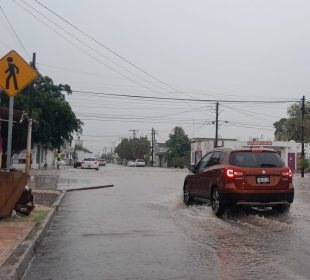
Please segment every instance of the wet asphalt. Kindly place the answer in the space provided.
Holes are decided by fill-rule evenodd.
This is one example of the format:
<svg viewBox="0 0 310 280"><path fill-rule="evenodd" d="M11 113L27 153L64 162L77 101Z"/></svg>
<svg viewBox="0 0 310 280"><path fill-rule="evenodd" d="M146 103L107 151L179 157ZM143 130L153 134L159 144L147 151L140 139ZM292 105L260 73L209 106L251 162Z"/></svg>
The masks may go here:
<svg viewBox="0 0 310 280"><path fill-rule="evenodd" d="M84 279L109 279L113 280L132 279L277 279L310 279L310 173L304 178L295 175L295 200L288 215L280 215L271 211L233 209L221 219L214 216L210 208L204 205L185 206L182 201L182 185L186 170L151 168L132 168L114 165L108 165L99 171L65 168L33 178L33 186L62 189L113 184L113 188L71 192L67 194L44 239L35 259L28 270L25 280Z"/></svg>

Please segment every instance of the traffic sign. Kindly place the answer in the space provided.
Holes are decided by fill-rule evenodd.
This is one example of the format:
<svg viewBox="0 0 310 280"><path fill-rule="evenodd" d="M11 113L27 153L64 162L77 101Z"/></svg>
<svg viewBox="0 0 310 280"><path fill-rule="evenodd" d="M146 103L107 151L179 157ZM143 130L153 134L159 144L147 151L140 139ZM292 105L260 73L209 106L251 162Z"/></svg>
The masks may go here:
<svg viewBox="0 0 310 280"><path fill-rule="evenodd" d="M6 55L0 59L0 88L10 96L12 97L16 95L21 91L29 84L38 76L38 72L29 65L16 51L12 50Z"/></svg>

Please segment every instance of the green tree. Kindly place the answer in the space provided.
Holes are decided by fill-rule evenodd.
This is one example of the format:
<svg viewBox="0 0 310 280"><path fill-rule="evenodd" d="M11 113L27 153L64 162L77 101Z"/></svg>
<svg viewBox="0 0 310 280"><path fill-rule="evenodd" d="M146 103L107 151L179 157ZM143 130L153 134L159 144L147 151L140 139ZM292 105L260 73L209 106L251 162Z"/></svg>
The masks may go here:
<svg viewBox="0 0 310 280"><path fill-rule="evenodd" d="M130 160L134 160L138 158L144 159L146 155L148 155L150 151L150 141L146 138L148 137L142 137L138 138L130 139L126 138L122 139L121 143L115 148L115 152L118 153L119 157L122 159Z"/></svg>
<svg viewBox="0 0 310 280"><path fill-rule="evenodd" d="M191 145L190 140L181 127L175 127L172 133L170 133L169 138L166 142L166 144L168 148L167 157L169 166L182 167L183 167L189 163L189 158Z"/></svg>
<svg viewBox="0 0 310 280"><path fill-rule="evenodd" d="M287 114L288 112L288 118L282 118L278 121L273 124L275 128L275 140L280 141L285 141L294 140L297 142L301 142L301 107L299 103L295 103L288 107ZM304 120L305 130L305 142L310 142L310 102L306 102L306 107L305 112L306 112Z"/></svg>
<svg viewBox="0 0 310 280"><path fill-rule="evenodd" d="M33 103L32 109L33 125L33 142L42 144L47 147L58 148L66 142L72 141L72 133L82 133L82 121L78 119L72 110L70 105L65 99L63 92L70 94L72 93L70 86L66 84L55 85L50 77L39 76L34 84ZM13 132L12 149L14 153L26 148L27 123L25 122L19 125L14 125ZM14 108L28 112L29 110L30 99L27 88L20 94L14 98ZM6 147L7 131L7 124L2 126L1 132ZM9 99L6 95L2 94L1 99L1 106L8 106L9 102Z"/></svg>

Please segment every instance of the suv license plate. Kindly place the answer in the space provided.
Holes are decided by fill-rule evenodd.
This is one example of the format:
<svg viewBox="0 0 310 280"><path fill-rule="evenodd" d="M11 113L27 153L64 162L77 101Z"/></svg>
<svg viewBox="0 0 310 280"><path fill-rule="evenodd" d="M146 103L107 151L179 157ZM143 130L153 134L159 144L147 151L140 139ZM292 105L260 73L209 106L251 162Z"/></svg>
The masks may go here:
<svg viewBox="0 0 310 280"><path fill-rule="evenodd" d="M257 176L256 179L257 184L269 184L270 182L270 177L268 176Z"/></svg>

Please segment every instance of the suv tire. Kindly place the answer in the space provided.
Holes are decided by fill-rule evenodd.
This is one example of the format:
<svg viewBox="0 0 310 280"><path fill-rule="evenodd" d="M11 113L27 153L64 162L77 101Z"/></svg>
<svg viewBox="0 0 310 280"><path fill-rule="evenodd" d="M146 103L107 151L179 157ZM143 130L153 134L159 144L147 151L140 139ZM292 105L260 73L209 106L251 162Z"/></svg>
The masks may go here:
<svg viewBox="0 0 310 280"><path fill-rule="evenodd" d="M184 186L184 202L186 205L190 205L192 204L194 199L193 198L190 194L189 186L187 182Z"/></svg>
<svg viewBox="0 0 310 280"><path fill-rule="evenodd" d="M225 209L225 206L221 198L220 192L219 191L217 187L214 187L211 194L211 206L213 211L216 216L220 217L223 213Z"/></svg>
<svg viewBox="0 0 310 280"><path fill-rule="evenodd" d="M285 213L289 212L290 206L289 204L279 204L281 205L276 205L272 207L273 210L278 212L281 213Z"/></svg>

